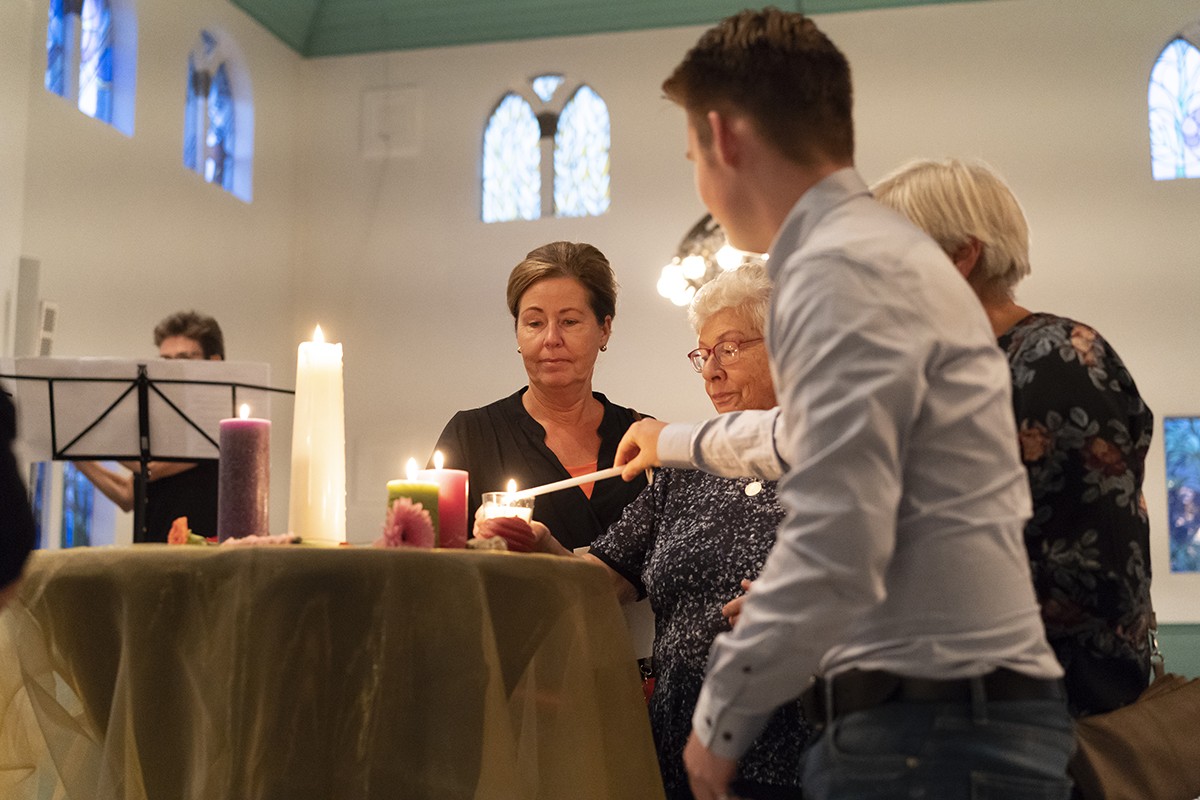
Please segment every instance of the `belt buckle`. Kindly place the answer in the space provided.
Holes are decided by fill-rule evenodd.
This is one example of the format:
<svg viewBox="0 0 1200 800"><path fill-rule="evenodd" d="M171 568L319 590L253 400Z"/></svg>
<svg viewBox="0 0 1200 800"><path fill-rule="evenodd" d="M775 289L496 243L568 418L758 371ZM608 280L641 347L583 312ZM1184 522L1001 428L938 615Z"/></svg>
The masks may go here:
<svg viewBox="0 0 1200 800"><path fill-rule="evenodd" d="M824 678L815 677L812 682L800 695L801 708L806 720L817 730L823 730L830 718L828 714L829 710L828 701L830 693L828 685Z"/></svg>

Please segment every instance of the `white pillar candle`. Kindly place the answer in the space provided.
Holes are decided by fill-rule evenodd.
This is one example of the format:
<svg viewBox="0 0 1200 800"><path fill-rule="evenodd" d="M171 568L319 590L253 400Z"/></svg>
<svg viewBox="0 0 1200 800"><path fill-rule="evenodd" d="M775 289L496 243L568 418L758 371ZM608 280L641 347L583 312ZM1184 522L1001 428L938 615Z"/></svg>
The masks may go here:
<svg viewBox="0 0 1200 800"><path fill-rule="evenodd" d="M307 542L334 545L345 543L345 434L341 343L325 343L319 324L314 331L313 341L299 344L297 368L291 463L291 486L289 512L289 529Z"/></svg>

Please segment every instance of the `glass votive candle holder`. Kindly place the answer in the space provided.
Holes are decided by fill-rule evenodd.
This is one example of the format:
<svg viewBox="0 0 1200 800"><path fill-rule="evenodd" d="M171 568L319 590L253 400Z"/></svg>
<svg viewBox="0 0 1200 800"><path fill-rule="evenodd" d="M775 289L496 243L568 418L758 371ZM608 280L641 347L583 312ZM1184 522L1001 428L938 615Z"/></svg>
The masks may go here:
<svg viewBox="0 0 1200 800"><path fill-rule="evenodd" d="M484 519L503 517L518 517L527 522L531 522L535 498L531 496L518 496L509 492L484 492L482 496L481 512Z"/></svg>

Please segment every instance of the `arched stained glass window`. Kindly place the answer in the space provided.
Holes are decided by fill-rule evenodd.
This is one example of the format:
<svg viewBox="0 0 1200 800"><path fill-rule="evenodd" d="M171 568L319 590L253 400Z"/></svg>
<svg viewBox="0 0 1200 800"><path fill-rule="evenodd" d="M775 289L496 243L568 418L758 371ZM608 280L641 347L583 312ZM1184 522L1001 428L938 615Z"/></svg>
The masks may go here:
<svg viewBox="0 0 1200 800"><path fill-rule="evenodd" d="M235 130L233 97L230 88L226 66L223 64L216 70L211 83L208 102L208 129L205 147L206 155L204 173L206 182L221 184L227 191L232 191L234 169L233 156L234 134Z"/></svg>
<svg viewBox="0 0 1200 800"><path fill-rule="evenodd" d="M548 73L532 77L526 90L507 92L489 118L484 135L482 174L482 220L488 222L539 218L553 208L553 215L574 217L603 214L610 205L609 182L610 121L606 104L592 88L581 84L570 94L560 91L566 80L562 75Z"/></svg>
<svg viewBox="0 0 1200 800"><path fill-rule="evenodd" d="M1157 181L1183 178L1200 178L1200 51L1195 40L1200 37L1200 23L1171 41L1160 54L1151 71L1148 94L1150 143L1152 174Z"/></svg>
<svg viewBox="0 0 1200 800"><path fill-rule="evenodd" d="M253 130L242 112L252 113L252 106L245 95L247 79L245 72L236 70L237 51L227 42L209 31L202 31L197 44L188 57L184 127L183 162L185 167L200 174L206 182L213 183L249 202L249 175L242 176L243 170L248 173L252 146L241 138Z"/></svg>
<svg viewBox="0 0 1200 800"><path fill-rule="evenodd" d="M507 93L489 118L484 137L483 170L483 201L482 218L485 223L519 219L538 219L541 214L541 174L540 125L530 104L516 93Z"/></svg>
<svg viewBox="0 0 1200 800"><path fill-rule="evenodd" d="M47 30L47 65L44 82L45 88L49 91L60 96L66 96L66 75L69 70L67 65L68 57L66 40L68 33L68 17L64 9L64 0L50 0Z"/></svg>
<svg viewBox="0 0 1200 800"><path fill-rule="evenodd" d="M199 121L202 104L198 102L199 97L207 95L207 88L198 85L199 76L193 55L189 54L188 61L188 72L186 90L184 134L183 162L185 167L192 171L198 171L198 158L199 150L198 141L202 141L204 130Z"/></svg>
<svg viewBox="0 0 1200 800"><path fill-rule="evenodd" d="M76 102L80 110L89 116L113 124L113 39L112 14L109 0L50 0L47 33L47 65L44 84L49 91Z"/></svg>
<svg viewBox="0 0 1200 800"><path fill-rule="evenodd" d="M554 192L556 216L594 216L602 214L609 208L609 167L610 121L606 104L590 87L582 85L564 107L559 119L555 136L554 165L555 177Z"/></svg>
<svg viewBox="0 0 1200 800"><path fill-rule="evenodd" d="M565 79L562 75L552 74L546 74L534 78L531 82L531 86L535 94L545 103L549 103L552 99L555 92L563 83Z"/></svg>
<svg viewBox="0 0 1200 800"><path fill-rule="evenodd" d="M81 16L79 109L91 117L112 123L112 97L113 57L111 12L108 0L84 0Z"/></svg>

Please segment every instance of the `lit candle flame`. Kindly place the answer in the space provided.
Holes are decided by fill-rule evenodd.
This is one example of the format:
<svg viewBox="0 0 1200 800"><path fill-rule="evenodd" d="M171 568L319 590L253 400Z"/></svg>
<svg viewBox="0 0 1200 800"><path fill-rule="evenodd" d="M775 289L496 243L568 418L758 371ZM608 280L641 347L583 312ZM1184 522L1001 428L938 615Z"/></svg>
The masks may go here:
<svg viewBox="0 0 1200 800"><path fill-rule="evenodd" d="M507 484L506 491L510 494L517 492L517 485L516 480L510 479Z"/></svg>
<svg viewBox="0 0 1200 800"><path fill-rule="evenodd" d="M319 324L315 328L312 341L315 343L324 343L325 339L322 331Z"/></svg>
<svg viewBox="0 0 1200 800"><path fill-rule="evenodd" d="M248 419L250 415L250 408L248 404L244 403L239 406L239 410L238 415L240 419Z"/></svg>
<svg viewBox="0 0 1200 800"><path fill-rule="evenodd" d="M407 479L411 481L415 481L417 476L418 468L415 458L410 458L407 463L406 468Z"/></svg>
<svg viewBox="0 0 1200 800"><path fill-rule="evenodd" d="M444 461L443 454L439 451L435 451L433 458L434 468L440 470L443 468Z"/></svg>

